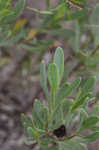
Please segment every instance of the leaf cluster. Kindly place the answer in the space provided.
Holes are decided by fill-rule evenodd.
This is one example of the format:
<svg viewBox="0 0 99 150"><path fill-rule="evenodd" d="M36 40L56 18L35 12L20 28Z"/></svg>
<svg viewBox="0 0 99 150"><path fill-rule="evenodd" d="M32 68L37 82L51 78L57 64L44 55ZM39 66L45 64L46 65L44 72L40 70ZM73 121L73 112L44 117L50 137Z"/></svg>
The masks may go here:
<svg viewBox="0 0 99 150"><path fill-rule="evenodd" d="M28 9L34 12L36 24L36 28L33 29L37 31L37 32L34 37L34 33L31 39L37 40L34 42L30 40L30 41L25 42L20 45L21 48L25 48L31 51L31 52L38 51L42 53L46 47L49 48L53 45L54 45L55 39L54 37L57 36L58 38L62 38L64 40L71 39L71 37L75 36L75 31L71 29L65 28L63 26L62 22L72 21L82 19L86 16L87 16L90 9L86 7L83 9L79 9L74 6L71 9L70 6L72 6L70 2L69 4L69 0L59 0L59 2L57 2L55 6L53 6L50 4L50 0L46 0L46 9L44 10L39 10L36 8L31 8L27 6ZM45 35L46 41L46 44L45 41L44 43L45 39L43 40L37 38L37 35ZM51 40L47 38L46 37L46 35L49 35L52 37ZM79 0L75 2L78 4L81 1ZM83 3L84 5L87 1L84 0ZM31 32L32 28L30 31ZM40 43L42 44L39 44Z"/></svg>
<svg viewBox="0 0 99 150"><path fill-rule="evenodd" d="M35 8L31 8L29 7L27 8L34 12L36 18L36 22L39 22L39 24L34 31L36 30L37 31L35 35L33 34L31 39L34 39L35 42L31 41L28 40L27 43L21 44L20 47L23 48L27 49L32 52L40 52L41 56L40 60L41 60L43 55L44 55L46 48L53 49L55 49L58 45L53 44L56 42L55 38L56 36L59 41L60 37L65 43L69 38L70 42L70 46L73 52L72 61L74 58L76 62L77 60L77 65L79 66L75 72L76 72L87 77L91 74L91 75L95 75L97 77L97 81L99 79L98 74L99 60L99 56L98 47L99 49L98 42L98 24L98 5L95 6L97 7L90 7L91 2L89 3L88 4L88 0L82 0L84 1L76 0L66 0L68 1L61 0L53 7L51 5L49 0L47 0L46 3L46 9L44 10L39 10ZM64 27L64 23L71 21L72 21L74 30L72 28L68 28ZM45 36L43 37L46 38L46 43L44 38L42 41L41 39L37 39L38 35ZM80 40L83 36L83 35L87 36L85 37L86 39L84 43ZM48 35L52 38L51 39L45 37ZM93 45L93 48L89 48L90 45ZM90 35L87 35L87 32L90 32ZM87 28L87 24L88 22L88 26ZM30 32L32 33L31 29ZM93 42L92 39L92 37L93 38ZM71 52L70 55L72 55ZM92 36L93 33L93 37Z"/></svg>
<svg viewBox="0 0 99 150"><path fill-rule="evenodd" d="M13 7L12 4L12 0L0 0L0 46L7 46L12 44L18 41L19 40L23 37L24 37L24 33L23 32L19 33L21 34L13 35L12 27L11 23L12 24L19 15L23 9L25 4L25 0L18 0L16 4Z"/></svg>
<svg viewBox="0 0 99 150"><path fill-rule="evenodd" d="M80 41L82 33L82 27L85 22L86 18L91 10L89 6L91 5L86 5L88 2L88 0L82 0L84 1L76 0L66 0L68 1L60 0L53 8L51 5L49 0L46 0L46 10L39 10L35 8L31 8L29 7L27 8L34 12L36 24L38 24L37 28L31 29L28 33L28 30L24 30L22 25L20 24L24 24L28 21L24 19L17 21L14 27L11 27L14 25L12 25L14 21L19 15L23 9L25 5L25 0L19 0L13 8L12 4L12 0L3 0L5 1L0 1L0 46L10 46L23 39L22 43L18 44L18 47L27 49L31 52L39 52L41 53L39 61L40 59L41 61L43 54L44 56L45 51L48 47L52 49L56 48L59 45L55 45L55 38L53 37L57 36L59 40L59 38L61 38L65 41L70 38L70 43L74 53L75 53L74 57L77 61L78 59L78 64L81 64L81 68L82 69L78 68L77 72L81 72L80 76L81 75L85 74L86 76L90 74L95 74L98 78L98 66L99 62L98 41L98 34L97 30L98 22L98 5L97 5L89 19L90 26L96 25L92 28L92 32L94 37L94 41L95 47L93 50L87 52L81 48L81 41ZM71 21L76 24L75 25L75 30L66 28L63 27L62 22L69 22L67 21ZM42 40L37 38L39 35L44 36ZM85 44L86 45L87 45L84 49L88 49L88 48L88 44L86 44L88 42L87 39ZM84 6L82 10L82 8L75 7L79 5ZM45 37L47 36L45 35L50 35L51 39ZM44 37L47 40L45 41ZM41 16L42 14L42 18L41 20Z"/></svg>
<svg viewBox="0 0 99 150"><path fill-rule="evenodd" d="M99 139L99 125L98 127L99 119L98 115L99 111L99 107L98 105L94 107L93 111L89 115L88 110L89 104L93 99L94 97L92 93L93 88L95 84L95 77L91 76L90 76L88 80L81 85L81 78L77 78L70 83L68 83L65 81L61 83L62 79L64 75L64 54L62 48L58 47L55 52L55 54L53 60L48 66L48 75L47 77L46 71L46 67L44 61L41 64L40 72L41 74L41 81L42 85L48 104L47 106L43 104L40 100L35 100L33 107L33 111L31 116L27 117L23 114L21 116L22 123L25 130L27 134L27 138L26 143L29 144L33 144L35 145L35 149L51 149L56 150L54 149L65 150L77 150L77 149L81 150L85 150L87 149L85 145L85 144L95 141ZM84 136L82 134L83 131L87 130L91 130L91 134ZM51 89L51 92L48 88L47 82L47 78ZM76 95L71 100L70 96Z"/></svg>

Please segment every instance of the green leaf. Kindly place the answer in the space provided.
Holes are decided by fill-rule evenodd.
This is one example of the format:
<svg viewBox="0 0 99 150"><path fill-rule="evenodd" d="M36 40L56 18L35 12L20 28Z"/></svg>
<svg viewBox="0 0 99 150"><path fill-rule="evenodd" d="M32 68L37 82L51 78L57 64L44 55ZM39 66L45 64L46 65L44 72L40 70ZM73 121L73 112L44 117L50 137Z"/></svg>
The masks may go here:
<svg viewBox="0 0 99 150"><path fill-rule="evenodd" d="M56 95L55 102L56 106L59 102L60 103L62 102L60 101L66 97L66 91L70 85L68 83L64 83L63 85L59 90Z"/></svg>
<svg viewBox="0 0 99 150"><path fill-rule="evenodd" d="M5 18L4 23L8 23L11 22L16 19L16 17L20 14L23 9L25 5L25 0L19 0L15 6L12 10L12 13Z"/></svg>
<svg viewBox="0 0 99 150"><path fill-rule="evenodd" d="M74 119L78 116L78 112L76 111L72 113L71 110L70 110L68 114L67 119L65 121L66 126L68 130L67 133L69 135L71 130L73 126L76 121L76 119Z"/></svg>
<svg viewBox="0 0 99 150"><path fill-rule="evenodd" d="M85 63L88 58L88 55L84 53L81 51L80 51L76 53L76 56L79 60L80 58L80 61Z"/></svg>
<svg viewBox="0 0 99 150"><path fill-rule="evenodd" d="M81 79L79 78L76 79L69 85L68 86L66 82L62 87L63 88L60 88L56 96L55 101L56 104L60 104L61 100L62 100L68 96L77 88L78 88L78 87L80 84Z"/></svg>
<svg viewBox="0 0 99 150"><path fill-rule="evenodd" d="M44 147L44 145L40 147L42 148L40 149L45 150L58 150L58 147L53 146L49 146L49 147L45 145Z"/></svg>
<svg viewBox="0 0 99 150"><path fill-rule="evenodd" d="M88 80L87 80L83 86L82 90L82 94L90 92L93 88L95 84L96 78L97 77L92 76L91 78L90 76Z"/></svg>
<svg viewBox="0 0 99 150"><path fill-rule="evenodd" d="M64 119L66 119L70 109L73 104L73 100L69 99L70 100L67 99L63 101L62 106L63 113Z"/></svg>
<svg viewBox="0 0 99 150"><path fill-rule="evenodd" d="M82 125L81 130L85 130L95 125L97 125L95 124L99 122L99 118L96 116L92 116L88 117L88 118L84 120Z"/></svg>
<svg viewBox="0 0 99 150"><path fill-rule="evenodd" d="M2 21L4 17L9 16L7 15L11 12L10 11L8 8L6 8L1 11L0 12L0 24L2 24Z"/></svg>
<svg viewBox="0 0 99 150"><path fill-rule="evenodd" d="M75 35L75 33L72 29L68 29L60 28L58 29L54 28L56 29L44 30L44 33L46 33L50 35L60 36L68 39ZM54 23L54 25L55 25L55 24Z"/></svg>
<svg viewBox="0 0 99 150"><path fill-rule="evenodd" d="M1 36L0 34L0 43L8 39L9 35L11 34L8 28L6 28L4 32L0 32Z"/></svg>
<svg viewBox="0 0 99 150"><path fill-rule="evenodd" d="M59 127L60 127L60 126L63 122L63 118L62 105L60 104L53 112L51 116L49 127L52 131L53 130Z"/></svg>
<svg viewBox="0 0 99 150"><path fill-rule="evenodd" d="M58 88L59 82L58 70L56 64L52 63L53 64L49 64L48 69L48 77L49 83L53 92L56 92L57 88Z"/></svg>
<svg viewBox="0 0 99 150"><path fill-rule="evenodd" d="M11 39L0 42L0 46L9 46L17 42L26 36L26 33L23 31L22 31L16 35L14 35Z"/></svg>
<svg viewBox="0 0 99 150"><path fill-rule="evenodd" d="M57 22L59 21L65 16L66 12L66 3L64 3L66 2L62 3L59 5L57 5L59 6L55 8L52 15L48 15L45 19L42 26L44 29L44 27L53 25Z"/></svg>
<svg viewBox="0 0 99 150"><path fill-rule="evenodd" d="M80 142L76 139L71 139L73 140L68 140L64 142L59 142L59 150L87 150L84 144L78 143Z"/></svg>
<svg viewBox="0 0 99 150"><path fill-rule="evenodd" d="M68 17L67 15L65 19L68 20L72 20L76 19L76 20L84 17L88 15L89 9L87 8L85 8L81 10L76 10L76 11L70 14L69 15Z"/></svg>
<svg viewBox="0 0 99 150"><path fill-rule="evenodd" d="M59 84L63 76L64 70L64 56L63 49L60 47L58 47L55 52L54 58L54 62L57 66L59 75Z"/></svg>
<svg viewBox="0 0 99 150"><path fill-rule="evenodd" d="M80 108L80 117L78 121L77 130L78 134L79 133L81 128L84 121L84 120L88 118L88 115L84 108Z"/></svg>
<svg viewBox="0 0 99 150"><path fill-rule="evenodd" d="M34 8L27 7L28 9L34 11L36 13L44 14L45 15L49 15L54 13L52 12L47 10L43 10L39 11L38 9Z"/></svg>
<svg viewBox="0 0 99 150"><path fill-rule="evenodd" d="M21 118L22 124L25 130L27 131L28 126L33 127L32 120L31 122L30 118L27 117L23 114L21 114Z"/></svg>
<svg viewBox="0 0 99 150"><path fill-rule="evenodd" d="M58 5L58 7L56 8L54 17L52 18L52 22L55 22L59 20L63 17L64 17L64 16L66 12L66 3L61 3L63 4Z"/></svg>
<svg viewBox="0 0 99 150"><path fill-rule="evenodd" d="M45 15L49 14L53 14L51 11L43 10L39 12L42 14L46 14Z"/></svg>
<svg viewBox="0 0 99 150"><path fill-rule="evenodd" d="M95 125L97 126L90 127L91 130L95 132L99 131L99 126Z"/></svg>
<svg viewBox="0 0 99 150"><path fill-rule="evenodd" d="M24 143L28 146L29 146L35 143L35 142L32 138L31 141L29 137L24 137Z"/></svg>
<svg viewBox="0 0 99 150"><path fill-rule="evenodd" d="M22 122L26 122L27 120L27 118L22 112L21 116L21 120Z"/></svg>
<svg viewBox="0 0 99 150"><path fill-rule="evenodd" d="M84 116L85 119L89 118L88 117L88 113L84 110L86 109L81 108L80 111L81 115Z"/></svg>
<svg viewBox="0 0 99 150"><path fill-rule="evenodd" d="M92 95L91 93L87 93L83 95L79 97L79 98L74 104L72 108L72 112L73 111L78 108L80 107L93 96Z"/></svg>
<svg viewBox="0 0 99 150"><path fill-rule="evenodd" d="M99 131L98 131L96 132L95 132L87 136L83 137L86 143L95 142L93 141L99 140Z"/></svg>
<svg viewBox="0 0 99 150"><path fill-rule="evenodd" d="M32 127L28 127L27 130L27 132L29 136L34 138L37 139L39 135L37 131L33 128Z"/></svg>
<svg viewBox="0 0 99 150"><path fill-rule="evenodd" d="M46 107L42 104L41 103L39 100L35 100L34 104L34 108L32 109L34 109L33 114L33 121L34 123L36 128L40 129L44 129L47 127L45 127L48 120L48 111Z"/></svg>
<svg viewBox="0 0 99 150"><path fill-rule="evenodd" d="M73 2L80 5L83 4L85 4L89 1L87 0L81 0L83 1L79 0L72 0L72 2Z"/></svg>
<svg viewBox="0 0 99 150"><path fill-rule="evenodd" d="M5 8L6 7L10 4L11 4L11 1L13 0L2 0L4 1L0 0L0 10Z"/></svg>
<svg viewBox="0 0 99 150"><path fill-rule="evenodd" d="M94 108L94 112L93 110L92 115L98 115L99 113L99 105L95 105Z"/></svg>
<svg viewBox="0 0 99 150"><path fill-rule="evenodd" d="M46 62L42 61L40 68L41 79L42 87L47 98L49 99L49 94L47 84L47 80L46 74L46 70L45 66L46 68L45 63Z"/></svg>
<svg viewBox="0 0 99 150"><path fill-rule="evenodd" d="M26 129L27 129L28 120L26 116L23 114L21 114L21 118L22 124L25 130Z"/></svg>

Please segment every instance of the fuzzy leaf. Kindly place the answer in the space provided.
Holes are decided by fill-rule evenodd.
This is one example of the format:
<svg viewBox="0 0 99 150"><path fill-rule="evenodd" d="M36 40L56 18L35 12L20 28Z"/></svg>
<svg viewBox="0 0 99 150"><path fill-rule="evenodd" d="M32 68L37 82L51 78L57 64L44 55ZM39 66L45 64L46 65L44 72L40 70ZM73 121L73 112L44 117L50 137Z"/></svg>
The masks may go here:
<svg viewBox="0 0 99 150"><path fill-rule="evenodd" d="M65 98L66 97L65 94L66 96L66 91L70 85L68 83L64 83L62 87L61 87L56 95L55 102L56 105L61 102L61 100Z"/></svg>
<svg viewBox="0 0 99 150"><path fill-rule="evenodd" d="M53 128L53 130L59 127L63 122L62 123L63 119L63 118L62 114L63 116L62 109L62 105L61 105L57 107L52 114L49 127L52 131Z"/></svg>
<svg viewBox="0 0 99 150"><path fill-rule="evenodd" d="M86 111L82 108L80 108L80 117L78 121L77 132L79 132L85 119L89 118L88 117L88 115Z"/></svg>
<svg viewBox="0 0 99 150"><path fill-rule="evenodd" d="M59 75L59 82L60 82L63 76L64 70L64 55L63 51L61 47L58 47L55 52L54 58L54 62L57 66Z"/></svg>
<svg viewBox="0 0 99 150"><path fill-rule="evenodd" d="M42 87L47 98L49 99L49 94L47 84L47 79L46 74L46 70L45 66L46 68L44 60L41 64L40 69L41 79Z"/></svg>
<svg viewBox="0 0 99 150"><path fill-rule="evenodd" d="M33 116L33 120L36 127L37 128L41 129L45 129L45 126L47 122L48 116L48 111L46 107L42 104L41 103L39 100L35 100L34 107Z"/></svg>
<svg viewBox="0 0 99 150"><path fill-rule="evenodd" d="M56 91L58 87L59 83L58 70L56 64L52 63L53 64L49 64L48 69L48 77L49 83L51 87L52 91L56 92Z"/></svg>
<svg viewBox="0 0 99 150"><path fill-rule="evenodd" d="M81 80L82 79L78 78L76 79L69 85L67 85L67 83L62 86L62 88L60 88L56 96L55 100L56 104L57 104L61 103L61 99L62 100L68 96L77 88L78 88L79 85Z"/></svg>
<svg viewBox="0 0 99 150"><path fill-rule="evenodd" d="M32 121L27 117L23 114L21 114L21 118L22 124L25 130L28 130L26 129L30 126L31 127L33 127Z"/></svg>
<svg viewBox="0 0 99 150"><path fill-rule="evenodd" d="M72 112L73 111L78 108L82 106L87 100L88 102L88 98L89 100L92 96L92 94L88 93L84 95L79 98L79 100L77 100L74 104L72 108Z"/></svg>
<svg viewBox="0 0 99 150"><path fill-rule="evenodd" d="M27 130L27 132L29 136L34 138L37 139L39 135L37 131L31 127L28 127Z"/></svg>
<svg viewBox="0 0 99 150"><path fill-rule="evenodd" d="M93 141L99 140L99 131L98 131L96 132L95 132L87 136L83 137L86 143L95 142Z"/></svg>
<svg viewBox="0 0 99 150"><path fill-rule="evenodd" d="M88 117L88 118L84 120L82 125L81 130L85 130L89 128L95 126L93 125L97 125L95 124L99 122L99 118L96 116L92 116Z"/></svg>
<svg viewBox="0 0 99 150"><path fill-rule="evenodd" d="M73 140L69 140L65 142L59 142L59 150L87 150L84 144L78 143L80 142L76 139L71 139Z"/></svg>
<svg viewBox="0 0 99 150"><path fill-rule="evenodd" d="M94 112L93 110L92 115L98 115L99 113L99 105L95 105L94 108Z"/></svg>
<svg viewBox="0 0 99 150"><path fill-rule="evenodd" d="M82 90L82 94L90 92L92 89L94 87L96 78L93 76L91 77L89 77L89 78L85 83L83 86Z"/></svg>
<svg viewBox="0 0 99 150"><path fill-rule="evenodd" d="M81 115L84 116L85 119L89 118L88 117L88 113L82 108L80 110Z"/></svg>
<svg viewBox="0 0 99 150"><path fill-rule="evenodd" d="M67 99L65 100L64 101L62 104L63 115L66 120L66 118L70 109L73 104L73 100L69 99L70 100Z"/></svg>

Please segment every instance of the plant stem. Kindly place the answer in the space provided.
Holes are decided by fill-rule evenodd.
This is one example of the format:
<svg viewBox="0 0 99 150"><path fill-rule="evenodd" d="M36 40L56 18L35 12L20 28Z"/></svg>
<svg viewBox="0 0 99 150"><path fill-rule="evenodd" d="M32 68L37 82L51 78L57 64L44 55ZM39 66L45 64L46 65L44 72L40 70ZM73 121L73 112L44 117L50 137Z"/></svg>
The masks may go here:
<svg viewBox="0 0 99 150"><path fill-rule="evenodd" d="M52 110L54 110L55 100L55 91L52 91Z"/></svg>
<svg viewBox="0 0 99 150"><path fill-rule="evenodd" d="M55 92L56 91L52 90L52 96L49 103L49 118L48 116L50 122L51 117L50 119L52 113L53 113L55 102Z"/></svg>

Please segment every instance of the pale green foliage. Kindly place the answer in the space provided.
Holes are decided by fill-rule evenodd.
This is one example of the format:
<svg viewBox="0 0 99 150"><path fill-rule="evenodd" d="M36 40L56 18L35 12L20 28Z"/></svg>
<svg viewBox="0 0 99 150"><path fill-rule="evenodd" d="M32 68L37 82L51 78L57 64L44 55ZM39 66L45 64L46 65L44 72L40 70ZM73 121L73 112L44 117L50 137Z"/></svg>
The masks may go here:
<svg viewBox="0 0 99 150"><path fill-rule="evenodd" d="M65 82L60 88L60 82L63 77L64 69L64 56L62 48L57 48L55 53L53 62L51 62L48 66L48 79L51 90L51 95L50 93L47 84L47 78L45 65L44 61L42 62L41 67L41 81L43 89L45 94L48 99L48 106L46 106L39 101L41 100L35 100L33 110L32 116L28 117L28 118L23 115L21 117L24 128L27 133L27 139L26 143L31 144L36 143L36 145L34 149L38 149L55 150L87 150L85 143L89 143L95 141L99 139L99 127L97 123L99 123L99 119L98 114L99 110L99 106L95 106L93 111L90 115L87 113L88 103L92 100L93 96L91 92L95 84L95 77L89 77L89 78L80 88L81 78L78 78L71 82L73 83L69 83ZM93 132L92 133L86 136L82 136L81 132L86 130L89 129ZM72 92L73 94L76 88L77 94L77 96L72 99L69 98ZM66 133L61 131L60 132L60 128L62 125L66 128ZM73 126L75 125L76 122L76 128L74 132L72 133ZM55 134L55 129L59 129L59 134ZM55 143L55 145L52 144Z"/></svg>
<svg viewBox="0 0 99 150"><path fill-rule="evenodd" d="M56 92L57 89L59 84L59 77L58 70L56 64L52 63L53 64L49 64L48 69L48 77L49 83L53 92Z"/></svg>
<svg viewBox="0 0 99 150"><path fill-rule="evenodd" d="M19 16L23 9L25 5L25 0L18 0L16 4L13 7L11 1L13 0L0 0L0 46L8 46L13 44L24 37L25 35L25 33L23 31L16 35L13 35L12 27L11 25L15 19Z"/></svg>
<svg viewBox="0 0 99 150"><path fill-rule="evenodd" d="M58 77L59 75L59 84L61 80L63 75L64 69L64 54L62 53L62 49L60 47L58 48L57 49L54 56L54 62L57 66L58 69L59 67L58 75L59 73Z"/></svg>

